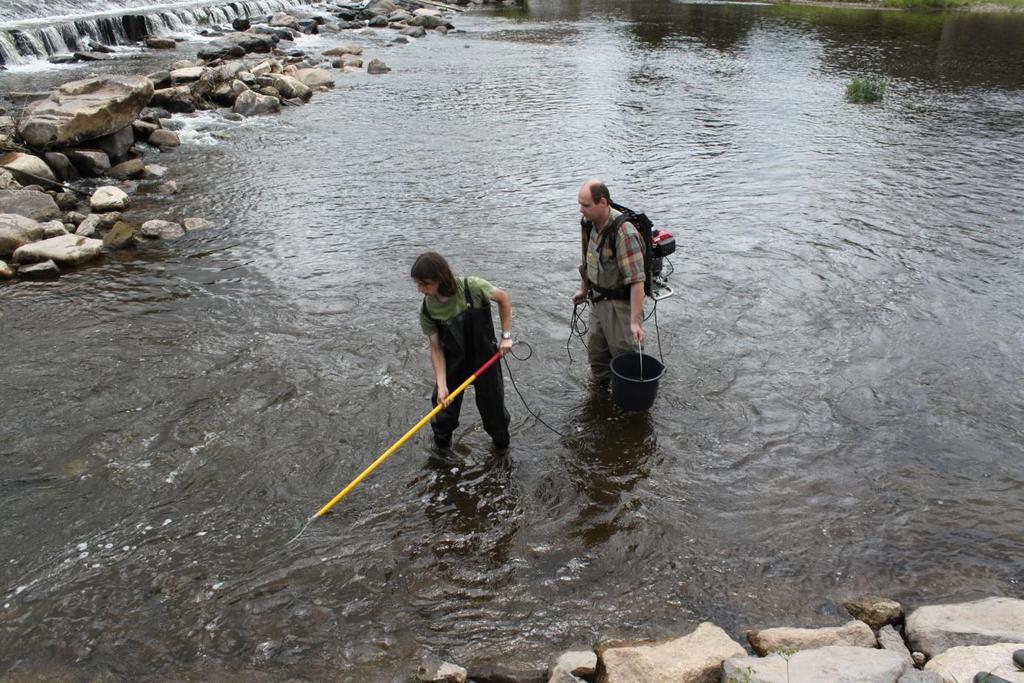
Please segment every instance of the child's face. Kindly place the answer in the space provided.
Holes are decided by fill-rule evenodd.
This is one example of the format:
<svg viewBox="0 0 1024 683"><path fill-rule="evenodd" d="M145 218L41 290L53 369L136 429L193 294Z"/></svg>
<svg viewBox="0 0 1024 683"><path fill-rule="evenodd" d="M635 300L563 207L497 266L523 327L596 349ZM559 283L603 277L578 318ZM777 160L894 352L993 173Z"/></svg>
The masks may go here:
<svg viewBox="0 0 1024 683"><path fill-rule="evenodd" d="M416 283L417 289L425 296L433 296L437 294L438 290L438 283L430 280L417 280Z"/></svg>

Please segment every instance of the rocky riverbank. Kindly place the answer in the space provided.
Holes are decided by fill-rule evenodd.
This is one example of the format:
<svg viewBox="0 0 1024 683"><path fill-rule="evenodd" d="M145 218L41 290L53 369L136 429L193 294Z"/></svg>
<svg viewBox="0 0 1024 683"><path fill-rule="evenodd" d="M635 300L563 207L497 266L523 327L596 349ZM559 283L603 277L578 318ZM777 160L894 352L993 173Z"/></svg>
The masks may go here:
<svg viewBox="0 0 1024 683"><path fill-rule="evenodd" d="M173 116L211 109L232 120L279 113L283 107L306 105L316 93L334 87L337 77L356 72L383 75L391 70L381 59L363 60L362 32L391 31L393 43L406 43L431 33L444 35L454 27L448 18L459 8L425 0L399 4L391 0L377 0L362 10L336 5L329 16L280 14L259 18L236 19L231 26L203 30L215 39L200 50L196 59L171 60L166 69L145 75L96 77L66 83L21 108L0 113L0 279L53 279L112 250L138 248L147 241L172 239L216 224L216 217L183 216L170 220L132 212L132 195L141 190L171 196L179 190L175 182L165 177L166 169L150 160L161 151L180 146L181 140L171 127ZM356 34L319 55L308 55L292 43L299 34ZM148 50L171 50L178 48L178 40L150 35L143 39ZM56 63L89 59L90 55L75 54L52 57Z"/></svg>
<svg viewBox="0 0 1024 683"><path fill-rule="evenodd" d="M706 622L681 637L653 641L599 643L591 650L565 652L541 672L469 671L455 663L433 660L422 663L415 676L418 681L433 683L527 683L595 683L983 683L1024 683L1024 600L996 596L972 602L918 607L905 617L901 603L872 595L843 603L853 620L825 628L774 627L747 631L746 638L753 654L713 623Z"/></svg>

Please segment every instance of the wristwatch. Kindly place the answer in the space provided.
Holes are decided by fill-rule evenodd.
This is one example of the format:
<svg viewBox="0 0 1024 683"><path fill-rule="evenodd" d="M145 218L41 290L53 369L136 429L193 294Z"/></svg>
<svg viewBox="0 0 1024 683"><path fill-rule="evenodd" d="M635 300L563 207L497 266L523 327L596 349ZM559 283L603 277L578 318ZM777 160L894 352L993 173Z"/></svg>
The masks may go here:
<svg viewBox="0 0 1024 683"><path fill-rule="evenodd" d="M501 334L501 339L504 340L510 340L512 339L512 335L511 331L502 331Z"/></svg>

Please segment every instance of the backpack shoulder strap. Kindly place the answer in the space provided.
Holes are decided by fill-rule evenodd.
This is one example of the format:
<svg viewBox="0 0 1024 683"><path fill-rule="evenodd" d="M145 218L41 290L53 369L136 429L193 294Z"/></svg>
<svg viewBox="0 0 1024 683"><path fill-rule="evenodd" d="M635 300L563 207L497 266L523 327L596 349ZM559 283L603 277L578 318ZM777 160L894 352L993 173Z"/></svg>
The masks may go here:
<svg viewBox="0 0 1024 683"><path fill-rule="evenodd" d="M623 224L630 221L630 218L624 211L612 221L608 228L603 231L600 238L598 246L598 252L599 256L606 243L615 257L617 250L616 241L615 237Z"/></svg>

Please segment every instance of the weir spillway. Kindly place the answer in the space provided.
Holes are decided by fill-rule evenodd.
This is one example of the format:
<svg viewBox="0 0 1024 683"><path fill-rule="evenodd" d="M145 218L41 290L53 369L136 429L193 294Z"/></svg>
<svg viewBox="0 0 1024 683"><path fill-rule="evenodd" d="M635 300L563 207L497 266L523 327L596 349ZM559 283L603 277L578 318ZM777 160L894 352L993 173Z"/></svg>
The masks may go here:
<svg viewBox="0 0 1024 683"><path fill-rule="evenodd" d="M231 2L146 4L141 0L61 0L57 2L37 3L16 0L11 4L4 3L0 10L0 65L14 65L58 55L92 50L95 45L114 47L134 44L148 36L166 36L193 31L200 26L229 25L234 19L261 16L314 4L314 0L236 0Z"/></svg>

